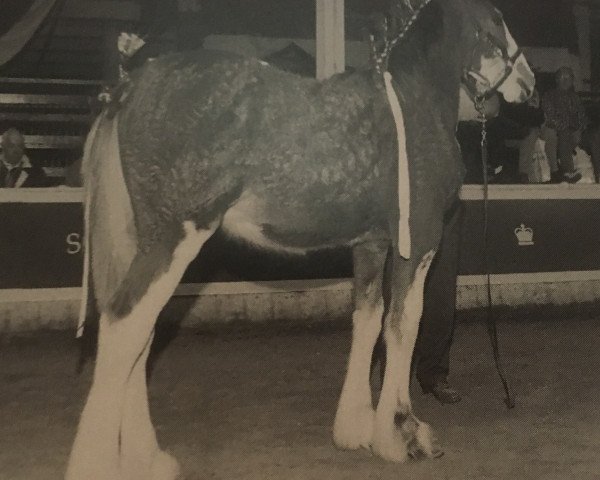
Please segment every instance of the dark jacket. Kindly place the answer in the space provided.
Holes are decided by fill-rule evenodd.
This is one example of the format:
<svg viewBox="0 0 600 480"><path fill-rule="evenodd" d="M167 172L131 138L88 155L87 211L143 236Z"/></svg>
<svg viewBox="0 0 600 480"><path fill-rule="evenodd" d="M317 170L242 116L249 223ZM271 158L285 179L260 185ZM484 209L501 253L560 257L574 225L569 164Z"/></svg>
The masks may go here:
<svg viewBox="0 0 600 480"><path fill-rule="evenodd" d="M42 168L32 164L27 156L24 156L20 165L9 170L4 161L2 153L0 153L0 188L23 188L46 187L49 181Z"/></svg>

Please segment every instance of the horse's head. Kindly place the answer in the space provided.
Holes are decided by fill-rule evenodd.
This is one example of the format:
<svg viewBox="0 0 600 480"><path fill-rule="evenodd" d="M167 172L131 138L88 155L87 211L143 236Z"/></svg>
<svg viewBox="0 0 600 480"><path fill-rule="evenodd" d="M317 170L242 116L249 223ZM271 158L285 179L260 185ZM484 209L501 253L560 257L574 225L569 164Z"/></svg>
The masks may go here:
<svg viewBox="0 0 600 480"><path fill-rule="evenodd" d="M535 84L535 78L521 50L515 42L504 21L501 12L494 7L486 0L463 0L459 3L464 10L462 14L465 21L463 34L471 41L464 42L468 46L463 65L463 82L471 95L475 98L483 98L496 91L501 92L507 102L523 102L532 94Z"/></svg>

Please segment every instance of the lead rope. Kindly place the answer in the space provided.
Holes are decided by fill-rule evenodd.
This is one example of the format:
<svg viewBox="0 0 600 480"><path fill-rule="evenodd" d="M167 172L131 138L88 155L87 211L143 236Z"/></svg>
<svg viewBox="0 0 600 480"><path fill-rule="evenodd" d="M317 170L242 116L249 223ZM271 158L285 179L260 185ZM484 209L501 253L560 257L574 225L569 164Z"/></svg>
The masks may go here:
<svg viewBox="0 0 600 480"><path fill-rule="evenodd" d="M489 263L488 227L489 223L489 193L487 134L487 122L483 107L483 99L476 99L475 105L481 119L481 152L483 173L484 199L484 224L483 228L484 248L484 266L486 274L487 309L486 316L487 328L493 353L496 369L502 383L506 397L504 401L508 409L512 409L515 405L515 401L505 374L500 354L499 347L496 319L493 313L493 302L491 288L491 277Z"/></svg>

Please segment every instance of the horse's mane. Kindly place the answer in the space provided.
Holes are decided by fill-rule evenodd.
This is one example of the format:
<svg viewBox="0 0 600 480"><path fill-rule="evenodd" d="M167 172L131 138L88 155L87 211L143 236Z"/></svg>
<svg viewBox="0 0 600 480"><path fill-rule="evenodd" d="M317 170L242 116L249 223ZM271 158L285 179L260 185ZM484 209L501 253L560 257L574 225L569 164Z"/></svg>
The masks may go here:
<svg viewBox="0 0 600 480"><path fill-rule="evenodd" d="M390 64L400 66L401 70L406 73L411 73L417 65L423 65L427 58L433 46L439 42L443 36L444 30L444 10L439 0L432 0L428 5L423 8L414 24L410 28L406 35L398 44L395 48L390 58Z"/></svg>

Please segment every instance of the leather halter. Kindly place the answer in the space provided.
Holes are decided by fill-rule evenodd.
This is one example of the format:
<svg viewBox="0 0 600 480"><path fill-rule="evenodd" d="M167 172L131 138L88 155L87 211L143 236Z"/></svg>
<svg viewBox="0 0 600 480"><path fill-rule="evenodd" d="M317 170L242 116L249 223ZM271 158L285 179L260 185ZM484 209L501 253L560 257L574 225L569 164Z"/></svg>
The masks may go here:
<svg viewBox="0 0 600 480"><path fill-rule="evenodd" d="M503 84L512 73L515 62L522 53L522 50L519 46L513 55L509 55L506 46L502 45L498 39L488 32L484 32L480 30L477 33L478 40L482 38L493 46L495 50L501 52L500 56L505 64L503 73L497 79L491 80L482 75L480 72L472 68L473 63L464 69L463 76L463 82L467 88L468 93L472 96L476 104L482 102L494 94ZM477 85L483 85L485 89L483 93L478 93L477 89ZM475 46L471 56L475 57L477 46Z"/></svg>

